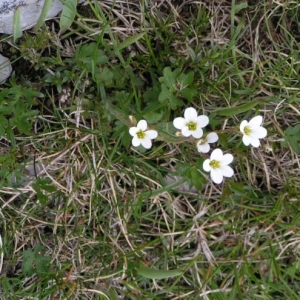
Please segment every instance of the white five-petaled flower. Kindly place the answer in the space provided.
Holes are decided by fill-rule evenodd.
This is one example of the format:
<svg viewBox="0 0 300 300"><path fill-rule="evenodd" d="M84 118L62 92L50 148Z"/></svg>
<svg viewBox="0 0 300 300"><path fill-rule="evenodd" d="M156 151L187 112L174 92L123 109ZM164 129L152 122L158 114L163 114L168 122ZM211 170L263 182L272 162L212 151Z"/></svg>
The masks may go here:
<svg viewBox="0 0 300 300"><path fill-rule="evenodd" d="M197 148L198 152L203 153L208 153L210 149L210 147L209 143L213 143L217 141L218 140L218 136L215 132L211 132L213 133L209 133L205 138L201 138L198 142L197 140Z"/></svg>
<svg viewBox="0 0 300 300"><path fill-rule="evenodd" d="M208 172L210 172L210 175L213 182L218 184L222 182L224 176L225 177L232 177L234 173L233 169L229 166L228 166L233 160L233 156L230 154L223 154L223 153L221 149L214 149L210 155L210 159L206 159L203 164L203 169Z"/></svg>
<svg viewBox="0 0 300 300"><path fill-rule="evenodd" d="M133 136L132 143L132 145L136 147L142 144L143 148L150 149L152 145L152 141L151 140L156 138L158 135L157 131L153 130L147 130L147 122L144 120L140 120L137 125L136 127L131 127L129 130L130 135Z"/></svg>
<svg viewBox="0 0 300 300"><path fill-rule="evenodd" d="M248 122L247 120L243 120L240 125L240 130L243 134L243 138L242 139L243 143L247 146L250 144L254 147L260 147L260 141L258 140L267 136L267 131L265 128L261 126L263 120L262 116L257 116L253 118Z"/></svg>
<svg viewBox="0 0 300 300"><path fill-rule="evenodd" d="M190 107L185 110L184 114L184 118L180 117L175 118L173 122L174 127L180 130L183 136L188 137L191 135L195 138L201 138L203 134L203 132L202 128L204 128L209 122L209 120L207 116L203 115L198 116L197 112L194 108Z"/></svg>

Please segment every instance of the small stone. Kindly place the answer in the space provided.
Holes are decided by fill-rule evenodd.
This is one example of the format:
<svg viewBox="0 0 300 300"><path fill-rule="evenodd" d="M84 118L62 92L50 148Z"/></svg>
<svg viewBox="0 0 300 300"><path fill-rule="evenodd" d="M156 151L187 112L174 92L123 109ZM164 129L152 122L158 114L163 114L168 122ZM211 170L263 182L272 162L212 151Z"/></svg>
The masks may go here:
<svg viewBox="0 0 300 300"><path fill-rule="evenodd" d="M20 11L20 15L21 27L24 30L32 27L36 24L38 20L45 2L45 0L0 0L0 33L11 34L13 33L13 19L15 10L19 7ZM46 19L50 19L54 17L61 11L62 11L63 7L62 3L58 0L53 0L53 2Z"/></svg>
<svg viewBox="0 0 300 300"><path fill-rule="evenodd" d="M0 84L5 82L6 80L10 75L12 71L12 68L10 60L6 57L5 57L0 54Z"/></svg>

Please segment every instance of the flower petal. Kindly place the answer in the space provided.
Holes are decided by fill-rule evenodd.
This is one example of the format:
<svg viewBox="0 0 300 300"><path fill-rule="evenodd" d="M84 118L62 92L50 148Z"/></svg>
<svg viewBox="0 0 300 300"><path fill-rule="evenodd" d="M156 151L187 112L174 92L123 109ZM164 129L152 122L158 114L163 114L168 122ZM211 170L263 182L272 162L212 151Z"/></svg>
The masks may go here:
<svg viewBox="0 0 300 300"><path fill-rule="evenodd" d="M267 130L263 127L259 126L259 127L252 129L251 134L251 136L255 136L257 138L263 138L267 136Z"/></svg>
<svg viewBox="0 0 300 300"><path fill-rule="evenodd" d="M141 144L141 140L135 135L132 140L132 145L136 147L137 147Z"/></svg>
<svg viewBox="0 0 300 300"><path fill-rule="evenodd" d="M174 119L173 122L174 127L181 130L186 125L186 121L185 119L181 117L178 117Z"/></svg>
<svg viewBox="0 0 300 300"><path fill-rule="evenodd" d="M151 139L146 136L145 138L141 140L141 143L144 148L149 149L151 148L152 144L152 143Z"/></svg>
<svg viewBox="0 0 300 300"><path fill-rule="evenodd" d="M198 115L196 109L191 107L190 107L186 109L184 113L184 117L186 120L186 122L194 121L196 120Z"/></svg>
<svg viewBox="0 0 300 300"><path fill-rule="evenodd" d="M210 149L210 145L208 143L204 144L199 144L201 143L197 144L197 148L198 152L203 153L208 153Z"/></svg>
<svg viewBox="0 0 300 300"><path fill-rule="evenodd" d="M140 120L137 125L138 128L144 131L147 129L147 122L144 120Z"/></svg>
<svg viewBox="0 0 300 300"><path fill-rule="evenodd" d="M251 145L256 148L260 146L260 142L258 138L250 136L249 135L249 140Z"/></svg>
<svg viewBox="0 0 300 300"><path fill-rule="evenodd" d="M214 149L211 154L210 159L213 160L218 160L218 161L222 160L223 156L223 153L221 149L217 148L218 149Z"/></svg>
<svg viewBox="0 0 300 300"><path fill-rule="evenodd" d="M193 132L189 130L187 126L186 126L184 127L183 127L182 131L182 135L186 137L189 137Z"/></svg>
<svg viewBox="0 0 300 300"><path fill-rule="evenodd" d="M203 135L203 129L202 131L201 127L196 127L198 128L194 131L191 131L191 133L194 138L201 138Z"/></svg>
<svg viewBox="0 0 300 300"><path fill-rule="evenodd" d="M203 168L206 172L210 172L212 168L211 169L210 162L211 160L210 159L206 159L203 163Z"/></svg>
<svg viewBox="0 0 300 300"><path fill-rule="evenodd" d="M249 122L249 126L252 127L257 127L261 125L263 120L262 116L256 116L252 118Z"/></svg>
<svg viewBox="0 0 300 300"><path fill-rule="evenodd" d="M212 169L210 173L211 177L211 179L212 179L214 183L220 184L221 183L223 179L223 175L220 169Z"/></svg>
<svg viewBox="0 0 300 300"><path fill-rule="evenodd" d="M243 120L240 125L240 130L243 134L244 132L244 128L248 125L248 121L247 120Z"/></svg>
<svg viewBox="0 0 300 300"><path fill-rule="evenodd" d="M199 127L200 126L202 128L203 128L208 125L209 121L209 118L205 115L201 115L199 116L198 116L196 121Z"/></svg>
<svg viewBox="0 0 300 300"><path fill-rule="evenodd" d="M135 127L131 127L129 130L129 132L131 136L135 136L136 134L139 130L139 128Z"/></svg>
<svg viewBox="0 0 300 300"><path fill-rule="evenodd" d="M233 160L233 155L228 153L226 154L224 154L222 159L221 160L221 165L224 166L230 164Z"/></svg>
<svg viewBox="0 0 300 300"><path fill-rule="evenodd" d="M249 146L250 142L250 137L247 135L243 135L243 136L242 140L245 146Z"/></svg>
<svg viewBox="0 0 300 300"><path fill-rule="evenodd" d="M158 134L158 132L154 130L149 130L145 132L146 136L150 139L154 139L157 138Z"/></svg>
<svg viewBox="0 0 300 300"><path fill-rule="evenodd" d="M218 135L214 132L210 132L212 133L209 133L206 137L208 143L213 143L217 141L218 141Z"/></svg>
<svg viewBox="0 0 300 300"><path fill-rule="evenodd" d="M223 166L221 170L224 177L232 177L234 173L233 169L229 166Z"/></svg>

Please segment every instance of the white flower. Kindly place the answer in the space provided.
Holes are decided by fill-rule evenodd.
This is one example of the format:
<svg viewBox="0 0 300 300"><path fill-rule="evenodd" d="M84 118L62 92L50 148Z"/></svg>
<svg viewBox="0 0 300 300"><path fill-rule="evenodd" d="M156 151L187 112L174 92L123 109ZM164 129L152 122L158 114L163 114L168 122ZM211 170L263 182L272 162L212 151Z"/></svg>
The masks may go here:
<svg viewBox="0 0 300 300"><path fill-rule="evenodd" d="M207 116L203 115L198 116L197 112L194 108L190 107L185 110L184 114L184 118L180 117L175 118L173 122L174 127L180 130L183 136L188 137L191 135L195 138L201 138L203 134L203 132L202 128L204 128L209 122L209 120Z"/></svg>
<svg viewBox="0 0 300 300"><path fill-rule="evenodd" d="M152 141L151 140L156 138L158 135L157 131L153 130L146 130L147 128L147 122L144 120L140 120L137 125L136 127L131 127L129 130L130 135L133 136L132 143L132 145L136 147L142 144L143 148L150 149L152 145Z"/></svg>
<svg viewBox="0 0 300 300"><path fill-rule="evenodd" d="M233 156L230 154L224 154L223 156L223 153L221 149L214 149L211 154L210 159L206 159L203 164L203 169L208 172L210 172L210 174L212 181L218 184L222 182L224 176L225 177L232 177L234 173L233 169L229 166L228 166L233 160Z"/></svg>
<svg viewBox="0 0 300 300"><path fill-rule="evenodd" d="M208 153L210 149L210 147L209 143L213 143L217 141L218 139L218 135L216 133L212 132L213 133L209 133L205 138L201 138L197 143L197 148L198 152L203 153Z"/></svg>
<svg viewBox="0 0 300 300"><path fill-rule="evenodd" d="M262 116L256 116L249 121L243 120L240 125L240 130L243 134L243 138L242 139L243 142L247 147L250 143L253 147L257 147L261 144L260 143L259 139L263 138L267 136L267 131L264 127L260 126L262 123Z"/></svg>

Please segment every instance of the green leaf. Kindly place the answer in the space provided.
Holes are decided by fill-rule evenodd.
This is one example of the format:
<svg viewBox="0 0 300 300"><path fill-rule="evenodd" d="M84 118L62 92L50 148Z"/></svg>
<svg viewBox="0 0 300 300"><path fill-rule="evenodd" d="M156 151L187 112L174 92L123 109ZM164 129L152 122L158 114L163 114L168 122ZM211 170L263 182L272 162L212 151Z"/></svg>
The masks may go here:
<svg viewBox="0 0 300 300"><path fill-rule="evenodd" d="M1 114L6 115L11 114L14 110L14 109L13 105L4 105L2 106L1 104L0 109Z"/></svg>
<svg viewBox="0 0 300 300"><path fill-rule="evenodd" d="M18 99L17 100L21 97L22 97L23 93L22 88L19 84L18 86L14 86L9 89L9 95L13 95L14 100Z"/></svg>
<svg viewBox="0 0 300 300"><path fill-rule="evenodd" d="M46 205L48 198L42 191L39 185L40 184L34 183L33 186L34 191L35 189L36 195L37 197L40 202L43 206Z"/></svg>
<svg viewBox="0 0 300 300"><path fill-rule="evenodd" d="M11 123L11 125L16 126L18 128L19 132L28 135L30 135L31 125L26 119L17 117L13 117L15 118L10 119Z"/></svg>
<svg viewBox="0 0 300 300"><path fill-rule="evenodd" d="M161 121L164 116L164 113L163 112L157 113L159 112L150 111L152 112L145 113L143 114L143 118L147 120L150 124L152 123L156 123L160 121Z"/></svg>
<svg viewBox="0 0 300 300"><path fill-rule="evenodd" d="M161 122L157 124L155 129L159 132L159 136L158 136L157 140L162 140L167 142L176 143L182 143L182 139L178 138L175 134L176 134L177 130L174 126L172 122L165 123Z"/></svg>
<svg viewBox="0 0 300 300"><path fill-rule="evenodd" d="M192 48L187 45L187 49L189 54L192 61L195 62L197 58L197 56L195 52Z"/></svg>
<svg viewBox="0 0 300 300"><path fill-rule="evenodd" d="M175 96L170 90L168 90L165 84L162 84L162 91L160 92L158 100L162 103L164 103L170 106L171 109L175 110L177 107L182 105L182 101Z"/></svg>
<svg viewBox="0 0 300 300"><path fill-rule="evenodd" d="M175 91L176 79L178 75L173 72L172 71L170 67L166 67L165 69L164 67L163 74L164 76L159 78L159 80L161 83L165 83L165 86L172 91Z"/></svg>
<svg viewBox="0 0 300 300"><path fill-rule="evenodd" d="M193 83L194 79L194 72L191 71L187 74L185 74L183 73L179 75L178 80L183 87L187 87L189 85Z"/></svg>
<svg viewBox="0 0 300 300"><path fill-rule="evenodd" d="M146 32L142 32L142 33L137 34L129 37L129 38L126 39L117 46L117 48L119 51L127 47L136 42L144 36Z"/></svg>
<svg viewBox="0 0 300 300"><path fill-rule="evenodd" d="M289 127L289 128L285 130L284 135L285 141L289 143L292 148L296 153L300 153L300 124L297 124L297 125L293 127Z"/></svg>
<svg viewBox="0 0 300 300"><path fill-rule="evenodd" d="M165 84L163 84L162 87L162 91L160 93L158 98L159 102L165 103L166 102L172 97L173 97L173 96L172 92L169 91Z"/></svg>
<svg viewBox="0 0 300 300"><path fill-rule="evenodd" d="M35 26L33 30L35 32L39 31L38 30L43 24L45 20L52 5L52 0L45 0L45 2L43 6L42 10L36 25Z"/></svg>
<svg viewBox="0 0 300 300"><path fill-rule="evenodd" d="M29 249L25 251L24 250L23 257L22 270L24 275L26 276L30 276L36 273L39 277L44 276L49 272L51 259L49 256L44 256L41 251L44 251L44 246L40 244L38 244L33 248L35 249Z"/></svg>
<svg viewBox="0 0 300 300"><path fill-rule="evenodd" d="M198 190L200 190L202 189L202 185L203 177L202 175L195 166L191 166L193 167L189 167L186 174L189 179L190 179L190 183Z"/></svg>
<svg viewBox="0 0 300 300"><path fill-rule="evenodd" d="M95 71L95 81L96 79L97 83L101 83L105 86L110 87L114 86L114 75L110 68L105 67L103 68L96 68Z"/></svg>
<svg viewBox="0 0 300 300"><path fill-rule="evenodd" d="M300 140L299 138L292 136L294 137L292 137L289 139L289 143L292 148L296 153L300 153L300 148L299 144Z"/></svg>
<svg viewBox="0 0 300 300"><path fill-rule="evenodd" d="M0 115L0 136L5 136L6 130L5 130L8 125L8 123L7 118L2 115ZM1 107L0 110L1 112Z"/></svg>
<svg viewBox="0 0 300 300"><path fill-rule="evenodd" d="M127 114L124 114L124 111L119 109L119 108L112 104L108 102L105 102L106 106L105 109L106 109L117 119L121 121L121 122L129 127L133 124L130 123L130 121Z"/></svg>
<svg viewBox="0 0 300 300"><path fill-rule="evenodd" d="M214 112L222 116L233 116L242 113L246 112L255 107L258 103L258 101L253 101L242 105L233 107L224 108L216 110Z"/></svg>
<svg viewBox="0 0 300 300"><path fill-rule="evenodd" d="M82 68L95 75L95 71L96 67L108 61L108 57L106 56L102 50L98 49L98 44L94 43L88 43L90 44L81 45L77 47L75 56L77 65Z"/></svg>
<svg viewBox="0 0 300 300"><path fill-rule="evenodd" d="M75 18L76 14L76 12L77 0L65 0L67 1L63 1L63 11L62 11L59 24L60 28L60 33L62 33L69 29L71 26Z"/></svg>
<svg viewBox="0 0 300 300"><path fill-rule="evenodd" d="M31 248L28 250L24 251L23 256L22 270L24 275L26 276L30 276L34 274L33 264L34 264L35 259L35 255Z"/></svg>
<svg viewBox="0 0 300 300"><path fill-rule="evenodd" d="M26 88L24 89L23 90L23 95L25 98L28 104L35 105L36 103L35 99L36 97L40 98L44 96L43 94L30 88Z"/></svg>
<svg viewBox="0 0 300 300"><path fill-rule="evenodd" d="M46 194L45 196L44 190L47 193L52 193L56 191L57 191L57 189L56 187L52 185L50 180L46 179L37 178L35 182L32 186L35 191L38 198L42 205L46 205L49 198Z"/></svg>
<svg viewBox="0 0 300 300"><path fill-rule="evenodd" d="M246 2L242 2L238 4L234 4L233 7L233 13L234 15L238 13L239 11L248 7L248 3Z"/></svg>
<svg viewBox="0 0 300 300"><path fill-rule="evenodd" d="M245 188L243 184L244 183L232 183L232 182L228 184L230 190L234 192L238 195L242 195L241 196L245 195Z"/></svg>
<svg viewBox="0 0 300 300"><path fill-rule="evenodd" d="M192 100L197 94L198 93L196 89L192 88L188 88L181 91L181 92L184 97L190 102L192 101Z"/></svg>
<svg viewBox="0 0 300 300"><path fill-rule="evenodd" d="M144 110L144 113L153 112L151 111L156 111L163 112L165 115L165 110L166 106L162 103L155 101L156 102L152 101L153 102L149 101L148 102L147 106ZM158 98L158 94L157 97L155 98Z"/></svg>
<svg viewBox="0 0 300 300"><path fill-rule="evenodd" d="M297 124L297 125L293 127L289 127L285 132L286 135L296 135L298 134L300 138L300 124Z"/></svg>
<svg viewBox="0 0 300 300"><path fill-rule="evenodd" d="M20 17L20 6L16 8L14 12L13 23L13 40L15 44L17 40L17 39L21 37L22 37L22 29Z"/></svg>
<svg viewBox="0 0 300 300"><path fill-rule="evenodd" d="M183 272L182 271L178 269L168 270L158 270L144 266L141 266L136 270L138 274L146 278L153 279L165 279L167 278L179 276L183 274Z"/></svg>
<svg viewBox="0 0 300 300"><path fill-rule="evenodd" d="M159 82L161 83L161 91L159 95L159 102L165 102L169 105L171 109L175 110L177 107L182 105L182 102L179 98L180 94L186 98L190 102L197 93L196 89L189 87L194 81L194 72L191 71L187 74L181 73L181 69L175 69L173 72L170 67L166 67L163 71L164 76L159 78Z"/></svg>
<svg viewBox="0 0 300 300"><path fill-rule="evenodd" d="M45 256L38 254L36 258L36 271L37 275L41 277L47 275L49 271L49 265L51 261L51 258L49 256Z"/></svg>
<svg viewBox="0 0 300 300"><path fill-rule="evenodd" d="M155 104L153 100L153 99L157 99L161 90L160 85L157 84L153 86L155 87L150 88L145 92L143 96L145 103L147 103L147 108L151 105L157 105L156 101ZM161 105L160 103L159 105Z"/></svg>

